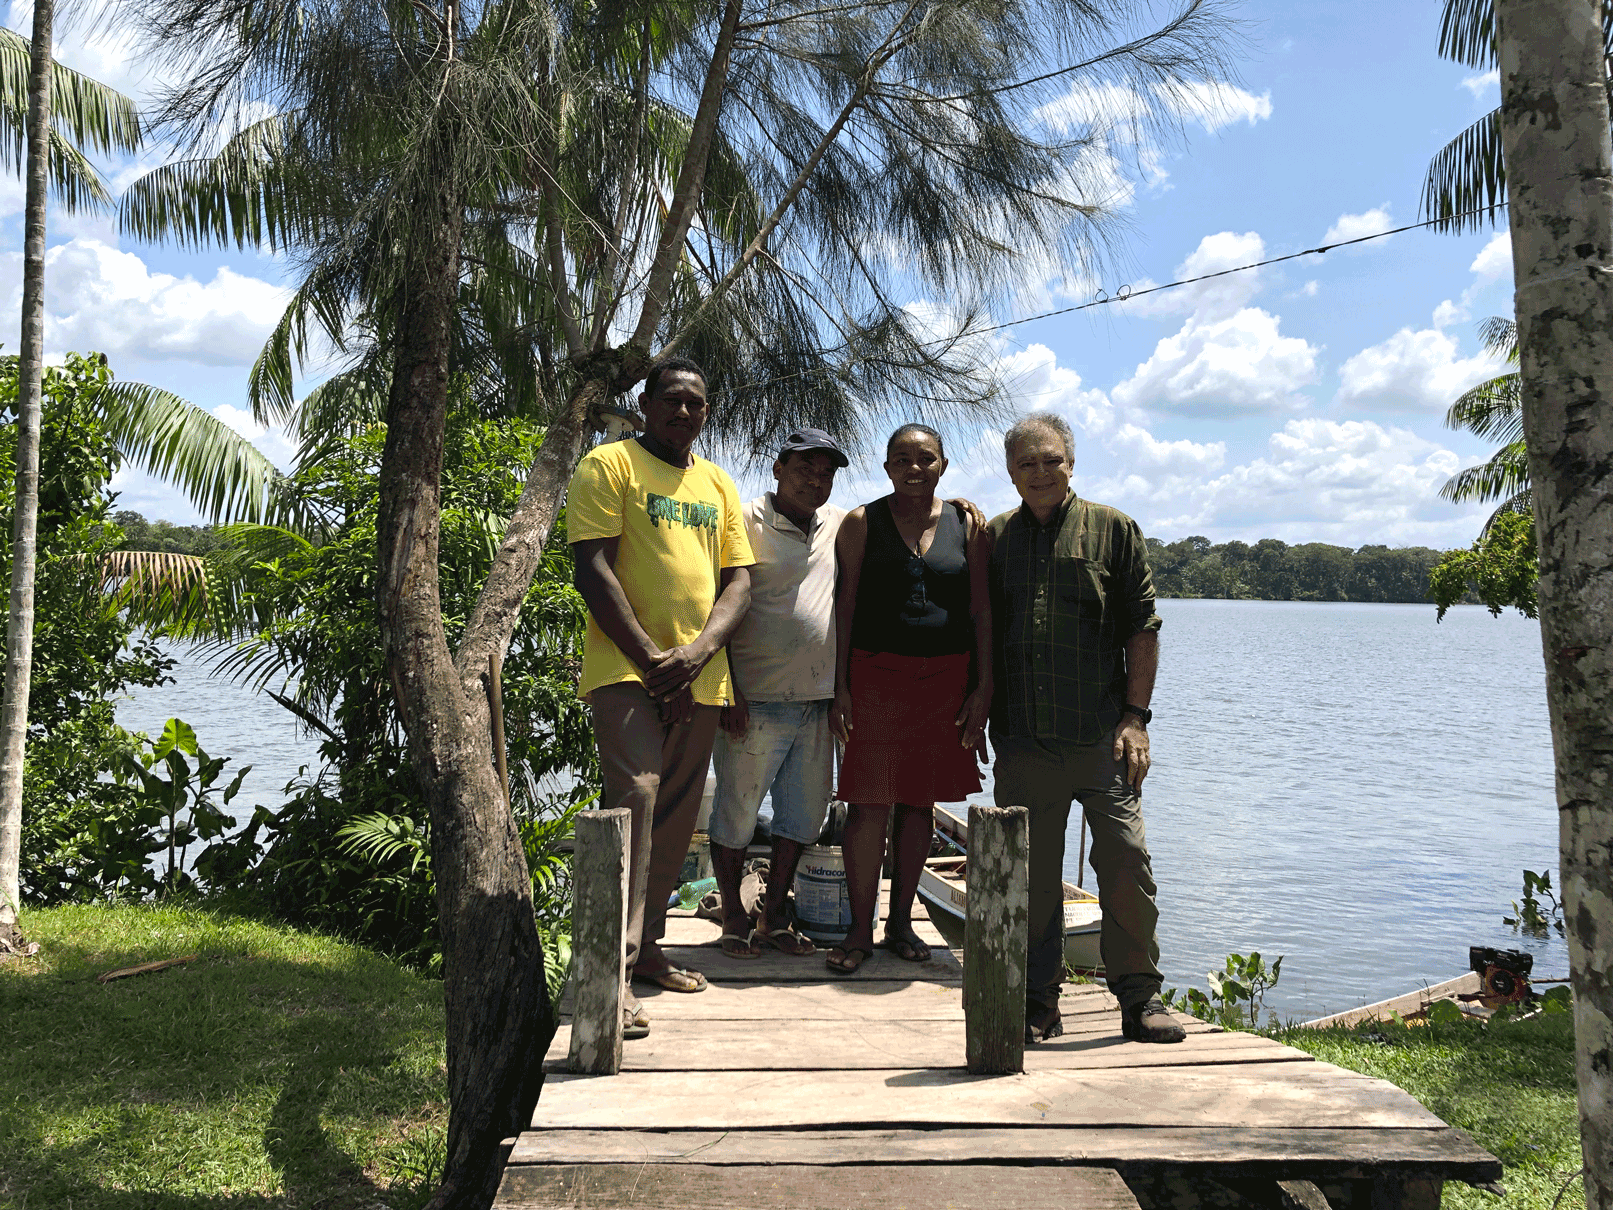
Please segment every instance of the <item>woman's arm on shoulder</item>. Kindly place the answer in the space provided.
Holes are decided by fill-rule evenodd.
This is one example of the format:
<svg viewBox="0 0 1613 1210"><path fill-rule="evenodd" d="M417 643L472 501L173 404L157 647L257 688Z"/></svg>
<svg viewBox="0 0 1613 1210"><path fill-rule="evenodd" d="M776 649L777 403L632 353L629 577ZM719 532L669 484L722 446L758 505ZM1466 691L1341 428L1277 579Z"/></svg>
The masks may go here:
<svg viewBox="0 0 1613 1210"><path fill-rule="evenodd" d="M865 508L860 506L842 518L836 539L838 578L835 612L836 642L836 695L831 717L831 728L842 742L848 742L852 726L849 678L851 635L861 571L867 540L867 518Z"/></svg>
<svg viewBox="0 0 1613 1210"><path fill-rule="evenodd" d="M983 740L994 690L993 647L993 630L989 573L992 538L990 529L969 517L965 526L966 557L970 576L970 606L974 629L974 661L975 687L966 700L956 720L960 728L960 741L964 747L976 750L984 760Z"/></svg>

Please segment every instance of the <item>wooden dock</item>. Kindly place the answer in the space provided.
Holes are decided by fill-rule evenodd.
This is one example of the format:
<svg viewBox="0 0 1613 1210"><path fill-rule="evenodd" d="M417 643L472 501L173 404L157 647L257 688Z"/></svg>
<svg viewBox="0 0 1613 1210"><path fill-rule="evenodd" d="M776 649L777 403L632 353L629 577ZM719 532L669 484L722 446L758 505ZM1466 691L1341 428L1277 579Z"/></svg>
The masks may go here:
<svg viewBox="0 0 1613 1210"><path fill-rule="evenodd" d="M967 1074L961 962L926 921L919 929L934 949L932 962L915 966L881 950L853 977L834 977L819 957L730 960L716 947L717 926L686 916L673 918L667 940L675 963L704 971L711 986L690 996L638 986L653 1021L649 1038L626 1043L618 1076L581 1076L568 1072L569 1024L563 1025L546 1062L548 1077L530 1129L513 1142L497 1204L502 1210L576 1208L795 1210L1089 1210L1262 1206L1330 1210L1425 1210L1438 1205L1443 1181L1496 1182L1501 1163L1390 1083L1355 1074L1268 1039L1185 1020L1189 1037L1180 1045L1144 1045L1123 1040L1114 999L1095 984L1066 989L1064 1037L1025 1049L1024 1072L1001 1077Z"/></svg>

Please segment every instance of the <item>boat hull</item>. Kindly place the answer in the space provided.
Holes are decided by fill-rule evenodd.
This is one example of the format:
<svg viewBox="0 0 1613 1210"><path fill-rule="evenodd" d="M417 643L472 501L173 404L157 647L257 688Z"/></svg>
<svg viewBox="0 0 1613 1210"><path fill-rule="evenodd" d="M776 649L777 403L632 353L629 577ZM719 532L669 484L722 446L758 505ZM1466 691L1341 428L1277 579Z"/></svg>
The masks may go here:
<svg viewBox="0 0 1613 1210"><path fill-rule="evenodd" d="M953 946L962 947L967 913L967 891L964 859L959 858L930 859L920 876L918 893L928 909L931 920ZM1066 964L1083 972L1101 971L1102 964L1100 951L1101 909L1096 897L1066 882L1066 900L1064 904L1064 953Z"/></svg>

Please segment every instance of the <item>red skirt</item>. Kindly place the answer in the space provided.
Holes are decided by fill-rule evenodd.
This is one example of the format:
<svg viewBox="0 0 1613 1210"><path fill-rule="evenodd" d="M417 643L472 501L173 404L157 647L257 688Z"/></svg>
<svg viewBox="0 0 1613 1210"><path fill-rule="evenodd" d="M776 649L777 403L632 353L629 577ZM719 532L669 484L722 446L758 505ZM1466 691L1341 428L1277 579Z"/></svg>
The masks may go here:
<svg viewBox="0 0 1613 1210"><path fill-rule="evenodd" d="M851 654L852 733L842 758L837 799L854 804L905 803L918 806L963 800L982 789L974 752L962 747L956 717L965 699L970 661L968 653L933 657L916 657L854 649Z"/></svg>

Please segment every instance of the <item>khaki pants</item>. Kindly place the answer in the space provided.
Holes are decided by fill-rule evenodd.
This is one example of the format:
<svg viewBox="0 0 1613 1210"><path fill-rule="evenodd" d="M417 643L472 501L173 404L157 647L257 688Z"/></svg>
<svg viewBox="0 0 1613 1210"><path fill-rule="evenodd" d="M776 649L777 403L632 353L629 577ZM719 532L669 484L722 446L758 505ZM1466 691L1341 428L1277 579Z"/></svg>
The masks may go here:
<svg viewBox="0 0 1613 1210"><path fill-rule="evenodd" d="M998 806L1021 805L1029 810L1029 947L1026 1000L1034 1007L1056 1006L1063 977L1063 869L1068 818L1072 799L1081 802L1092 837L1089 857L1097 876L1102 911L1100 946L1108 986L1125 1008L1141 1003L1158 994L1163 982L1158 966L1156 891L1138 795L1125 780L1125 763L1113 759L1111 739L1090 746L1016 737L993 742L996 757L993 768L995 801Z"/></svg>
<svg viewBox="0 0 1613 1210"><path fill-rule="evenodd" d="M656 703L639 683L625 682L592 690L590 701L603 778L602 808L624 807L631 810L626 960L629 977L645 942L658 942L664 935L668 899L676 887L694 831L720 714L720 707L697 705L691 722L667 726L660 721Z"/></svg>

